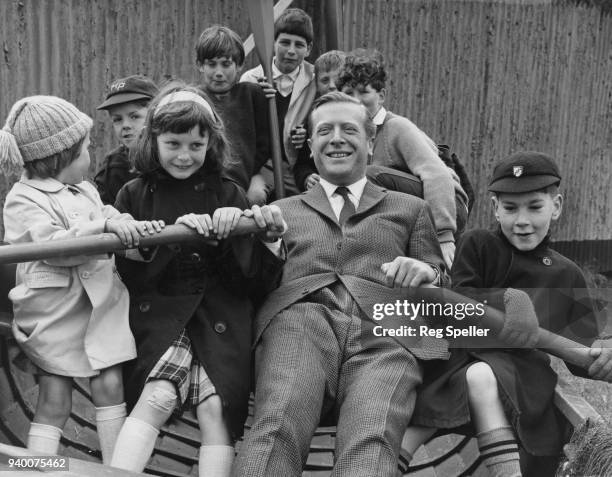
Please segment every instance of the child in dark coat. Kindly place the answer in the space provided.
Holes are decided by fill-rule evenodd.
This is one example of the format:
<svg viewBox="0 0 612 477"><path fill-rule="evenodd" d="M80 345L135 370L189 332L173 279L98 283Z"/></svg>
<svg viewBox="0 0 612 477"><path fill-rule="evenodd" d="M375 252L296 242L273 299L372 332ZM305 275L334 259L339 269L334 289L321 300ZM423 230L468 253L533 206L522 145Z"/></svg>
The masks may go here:
<svg viewBox="0 0 612 477"><path fill-rule="evenodd" d="M97 110L106 110L111 120L114 134L120 145L106 155L102 164L94 177L94 181L102 199L103 203L113 205L118 192L125 183L137 176L131 165L129 159L129 152L136 144L141 130L144 125L148 105L151 100L158 92L157 87L153 81L147 77L140 75L132 75L127 77L114 80L110 86L110 90L103 103L98 106Z"/></svg>
<svg viewBox="0 0 612 477"><path fill-rule="evenodd" d="M160 428L174 412L195 409L201 431L199 476L228 476L234 454L233 441L241 436L246 415L250 384L250 354L253 306L249 296L249 277L256 277L259 282L274 286L282 263L263 244L249 236L227 238L247 206L243 190L232 181L221 177L222 164L229 156L223 125L202 91L194 87L170 86L152 102L146 121L146 132L140 139L135 152L135 165L141 176L128 183L119 193L115 206L138 217L156 217L167 223L183 223L207 237L212 233L219 242L217 246L202 242L163 247L148 253L148 261L121 262L120 271L130 293L130 323L136 340L138 357L125 368L126 401L133 409L120 434L111 465L129 470L142 471L152 451ZM280 213L268 225L283 225Z"/></svg>
<svg viewBox="0 0 612 477"><path fill-rule="evenodd" d="M270 157L270 138L268 108L266 97L259 86L246 82L238 82L240 70L244 62L245 54L241 39L234 31L224 26L215 25L203 30L196 45L197 66L201 74L201 86L209 96L217 112L223 121L232 151L232 161L226 165L226 174L245 189L249 203L261 205L266 202L267 194L266 184L258 172Z"/></svg>
<svg viewBox="0 0 612 477"><path fill-rule="evenodd" d="M498 231L474 230L466 233L460 242L452 271L453 285L467 294L487 300L488 304L506 310L506 333L499 336L504 343L524 349L455 349L449 361L425 371L425 379L417 401L412 423L439 428L454 428L471 422L476 431L481 454L492 476L521 476L518 450L519 446L532 456L558 456L562 448L564 435L562 422L558 420L553 401L557 379L546 353L532 348L536 343L538 325L556 333L590 346L594 362L588 370L589 377L610 382L612 378L612 341L609 337L597 338L597 323L584 276L577 265L549 247L549 227L561 215L562 197L557 191L561 178L557 167L550 157L536 152L520 152L500 161L494 171L490 187L496 218L500 225ZM526 292L533 303L533 311L509 318L508 290ZM585 375L585 371L569 366L575 374Z"/></svg>

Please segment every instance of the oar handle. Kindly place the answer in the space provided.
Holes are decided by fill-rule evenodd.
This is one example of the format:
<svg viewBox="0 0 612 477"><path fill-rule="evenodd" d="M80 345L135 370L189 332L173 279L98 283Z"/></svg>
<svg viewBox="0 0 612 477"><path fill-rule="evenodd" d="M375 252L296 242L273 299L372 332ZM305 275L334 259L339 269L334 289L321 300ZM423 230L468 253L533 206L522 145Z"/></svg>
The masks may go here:
<svg viewBox="0 0 612 477"><path fill-rule="evenodd" d="M60 258L78 255L92 255L119 251L128 249L114 233L104 233L100 234L62 240L57 240L0 246L0 264L16 263L54 258ZM168 225L161 232L141 237L139 246L147 248L166 244L199 241L213 241L214 237L206 239L194 230L182 224ZM241 217L235 229L231 232L230 236L243 235L259 231L252 218Z"/></svg>
<svg viewBox="0 0 612 477"><path fill-rule="evenodd" d="M273 81L272 64L273 54L274 32L274 15L273 0L248 0L247 4L252 32L255 43L255 47L258 55L265 75L271 84ZM277 200L284 197L284 189L282 155L282 144L280 136L276 102L276 98L273 96L268 99L271 152L274 174L275 192Z"/></svg>
<svg viewBox="0 0 612 477"><path fill-rule="evenodd" d="M579 367L586 369L592 364L593 360L589 353L590 348L574 341L556 334L540 327L538 333L538 339L536 347ZM467 297L453 290L445 288L438 288L436 293L432 290L430 298L433 301L441 301L445 303L462 303L476 305L482 305L477 301ZM485 314L480 317L483 326L489 328L496 334L502 329L505 319L504 313L497 309L484 305ZM423 286L425 295L429 295L426 290L436 288L432 286Z"/></svg>

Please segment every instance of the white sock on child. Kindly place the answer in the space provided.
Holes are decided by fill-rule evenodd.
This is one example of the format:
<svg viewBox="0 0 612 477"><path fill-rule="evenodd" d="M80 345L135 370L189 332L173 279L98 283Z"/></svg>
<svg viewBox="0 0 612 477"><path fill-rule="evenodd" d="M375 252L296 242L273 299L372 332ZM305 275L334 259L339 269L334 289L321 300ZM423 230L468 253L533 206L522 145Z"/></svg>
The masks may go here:
<svg viewBox="0 0 612 477"><path fill-rule="evenodd" d="M235 453L233 446L223 445L203 445L200 447L199 458L199 477L229 477Z"/></svg>
<svg viewBox="0 0 612 477"><path fill-rule="evenodd" d="M27 448L32 451L44 455L57 455L59 448L59 442L62 435L62 429L55 426L32 422L28 435L27 444Z"/></svg>
<svg viewBox="0 0 612 477"><path fill-rule="evenodd" d="M158 429L144 421L133 417L128 416L125 420L124 424L117 438L110 465L114 467L137 472L142 472L151 456L159 431Z"/></svg>
<svg viewBox="0 0 612 477"><path fill-rule="evenodd" d="M125 402L117 405L95 408L96 414L96 422L98 435L104 464L109 465L112 458L113 452L117 438L127 415L126 406Z"/></svg>

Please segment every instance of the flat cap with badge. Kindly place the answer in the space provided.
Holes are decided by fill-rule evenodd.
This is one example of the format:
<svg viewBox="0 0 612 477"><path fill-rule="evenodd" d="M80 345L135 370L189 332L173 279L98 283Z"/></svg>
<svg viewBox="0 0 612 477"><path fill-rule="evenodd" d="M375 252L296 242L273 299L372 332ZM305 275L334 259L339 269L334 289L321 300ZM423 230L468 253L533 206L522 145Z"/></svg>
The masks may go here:
<svg viewBox="0 0 612 477"><path fill-rule="evenodd" d="M125 78L118 79L111 84L109 93L107 95L104 102L97 107L98 110L105 110L116 105L122 104L143 99L151 100L158 92L158 88L152 80L145 76L139 75L132 75Z"/></svg>
<svg viewBox="0 0 612 477"><path fill-rule="evenodd" d="M528 151L520 151L498 162L493 172L493 176L488 188L489 191L499 193L521 193L530 192L546 188L551 185L558 185L562 179L558 168L553 159L549 156L540 152Z"/></svg>

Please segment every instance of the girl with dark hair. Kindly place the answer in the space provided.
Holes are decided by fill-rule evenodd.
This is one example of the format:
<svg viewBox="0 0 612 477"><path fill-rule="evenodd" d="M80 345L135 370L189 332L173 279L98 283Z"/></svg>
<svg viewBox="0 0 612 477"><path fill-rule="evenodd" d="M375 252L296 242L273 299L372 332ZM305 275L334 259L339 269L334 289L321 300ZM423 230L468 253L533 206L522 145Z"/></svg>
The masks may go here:
<svg viewBox="0 0 612 477"><path fill-rule="evenodd" d="M142 472L150 456L160 428L173 413L195 410L201 431L199 475L228 476L234 455L233 441L241 436L246 415L250 384L250 357L252 305L249 295L251 277L262 283L275 284L274 276L280 271L281 261L252 236L227 237L248 205L242 188L221 176L222 166L229 156L223 125L203 92L196 87L175 84L164 89L150 106L144 130L134 151L133 161L141 176L125 185L118 195L116 205L119 210L132 213L136 217L157 217L168 223L183 223L206 237L214 236L218 244L202 241L176 246L163 246L151 251L141 251L141 260L124 260L118 266L131 295L130 322L136 341L138 357L125 367L126 400L132 411L120 433L111 466ZM268 272L265 277L258 271L263 269Z"/></svg>

